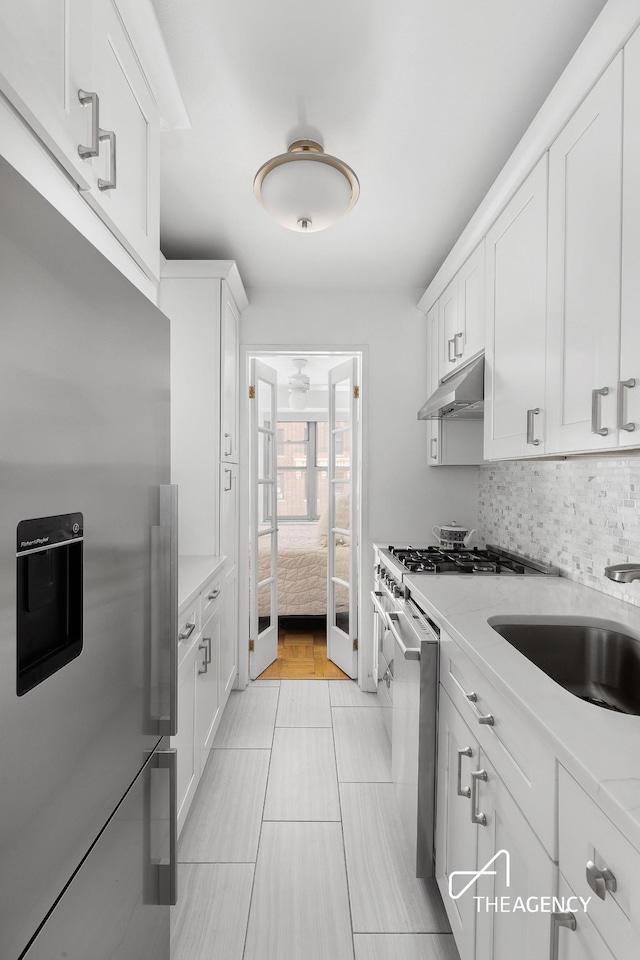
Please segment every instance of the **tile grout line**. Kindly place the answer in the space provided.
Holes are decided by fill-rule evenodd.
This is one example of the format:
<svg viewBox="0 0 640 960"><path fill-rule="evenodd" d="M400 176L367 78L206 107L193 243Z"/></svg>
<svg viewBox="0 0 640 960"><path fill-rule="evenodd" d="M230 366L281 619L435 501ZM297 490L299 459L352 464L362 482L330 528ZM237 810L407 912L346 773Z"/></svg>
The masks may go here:
<svg viewBox="0 0 640 960"><path fill-rule="evenodd" d="M345 875L349 913L349 919L351 931L351 937L352 953L355 960L355 949L354 930L348 869L347 868L346 849L344 835L344 824L342 808L342 801L340 787L340 781L338 776L337 759L337 754L335 740L335 731L333 723L333 711L334 707L330 704L332 737L334 750L334 761L336 773L336 780L338 791L338 802L340 814L340 827L342 839L344 863Z"/></svg>
<svg viewBox="0 0 640 960"><path fill-rule="evenodd" d="M264 817L264 813L269 782L269 778L272 758L273 746L275 735L277 713L279 705L281 686L277 687L278 693L276 703L276 709L274 717L274 723L271 741L271 746L269 749L269 762L267 772L260 825L257 847L256 848L256 858L249 902L242 954L242 960L245 960L248 935L248 930L255 887L258 859L260 852L260 846L263 826L265 822Z"/></svg>

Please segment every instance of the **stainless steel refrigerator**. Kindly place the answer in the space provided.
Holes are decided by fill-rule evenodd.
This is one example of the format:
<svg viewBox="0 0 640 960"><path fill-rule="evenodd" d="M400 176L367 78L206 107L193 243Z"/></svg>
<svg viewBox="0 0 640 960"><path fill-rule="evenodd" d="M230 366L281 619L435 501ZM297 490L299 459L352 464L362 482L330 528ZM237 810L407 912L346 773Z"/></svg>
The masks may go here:
<svg viewBox="0 0 640 960"><path fill-rule="evenodd" d="M169 749L168 735L175 732L176 490L170 486L169 321L11 167L0 158L0 957L4 960L165 960L169 955L169 903L175 899L175 753Z"/></svg>

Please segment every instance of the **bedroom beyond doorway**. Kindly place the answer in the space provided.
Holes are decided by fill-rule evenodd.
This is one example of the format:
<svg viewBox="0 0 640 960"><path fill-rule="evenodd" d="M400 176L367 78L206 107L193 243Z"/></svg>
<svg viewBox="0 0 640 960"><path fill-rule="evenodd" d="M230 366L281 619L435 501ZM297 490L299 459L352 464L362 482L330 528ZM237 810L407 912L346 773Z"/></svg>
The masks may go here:
<svg viewBox="0 0 640 960"><path fill-rule="evenodd" d="M272 353L249 356L251 464L250 663L250 676L297 678L357 676L359 482L360 412L359 408L361 356L353 354L312 353Z"/></svg>

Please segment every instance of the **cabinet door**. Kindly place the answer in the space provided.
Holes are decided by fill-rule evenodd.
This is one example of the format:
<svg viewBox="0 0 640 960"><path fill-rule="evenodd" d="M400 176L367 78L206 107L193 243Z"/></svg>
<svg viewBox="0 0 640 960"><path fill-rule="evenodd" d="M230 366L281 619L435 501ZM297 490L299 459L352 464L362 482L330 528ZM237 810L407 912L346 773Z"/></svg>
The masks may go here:
<svg viewBox="0 0 640 960"><path fill-rule="evenodd" d="M235 576L225 581L223 603L222 627L220 641L220 710L224 709L235 680L238 670L238 578Z"/></svg>
<svg viewBox="0 0 640 960"><path fill-rule="evenodd" d="M438 301L440 332L440 344L439 379L446 377L455 369L457 362L454 352L456 341L456 335L459 331L458 306L458 277L457 274L440 297Z"/></svg>
<svg viewBox="0 0 640 960"><path fill-rule="evenodd" d="M637 31L624 49L624 144L623 181L622 302L620 371L618 389L623 394L619 401L619 446L640 446L640 199L640 30Z"/></svg>
<svg viewBox="0 0 640 960"><path fill-rule="evenodd" d="M484 239L458 272L458 328L455 332L454 353L458 364L465 363L484 348L485 324L485 243Z"/></svg>
<svg viewBox="0 0 640 960"><path fill-rule="evenodd" d="M471 888L457 897L469 878L462 875L450 879L452 871L472 871L476 869L477 857L478 827L471 822L470 789L470 773L479 767L479 748L477 742L454 707L445 691L440 688L438 747L436 837L436 877L456 942L461 960L474 960L476 947L475 942L476 905L473 897L475 890Z"/></svg>
<svg viewBox="0 0 640 960"><path fill-rule="evenodd" d="M171 738L171 746L177 748L177 784L178 830L181 831L187 816L200 776L200 756L196 742L196 703L198 672L198 667L201 657L197 642L194 642L178 668L178 734Z"/></svg>
<svg viewBox="0 0 640 960"><path fill-rule="evenodd" d="M588 914L584 912L574 914L577 926L573 931L566 927L560 927L558 934L558 945L557 956L552 960L627 960L623 955L614 956L598 933ZM575 894L560 872L558 897L566 900Z"/></svg>
<svg viewBox="0 0 640 960"><path fill-rule="evenodd" d="M619 359L622 187L622 53L618 54L551 147L549 163L549 249L548 264L546 453L610 448L617 446L616 399Z"/></svg>
<svg viewBox="0 0 640 960"><path fill-rule="evenodd" d="M92 63L92 34L93 4L79 0L0 0L0 90L23 117L79 186L85 188L89 185L90 171L78 152L79 145L88 145L91 139L92 106L82 106L78 96L79 88L91 93L95 90Z"/></svg>
<svg viewBox="0 0 640 960"><path fill-rule="evenodd" d="M548 158L546 154L518 191L489 232L486 239L487 289L487 323L486 327L484 447L485 459L495 459L527 456L544 452L545 355L546 321L547 217Z"/></svg>
<svg viewBox="0 0 640 960"><path fill-rule="evenodd" d="M478 767L486 773L486 779L477 780L476 814L484 814L485 822L478 824L478 872L488 865L490 871L479 876L475 889L476 903L476 960L513 960L514 955L523 960L537 960L548 956L550 931L550 914L511 909L520 897L525 904L528 897L554 896L556 886L556 868L485 754L482 750ZM502 896L508 899L508 909L502 909ZM492 906L497 899L501 909Z"/></svg>
<svg viewBox="0 0 640 960"><path fill-rule="evenodd" d="M439 380L440 347L439 305L437 301L426 315L427 329L427 397L431 396L438 386ZM440 434L441 420L426 420L428 452L428 462L431 467L441 464Z"/></svg>
<svg viewBox="0 0 640 960"><path fill-rule="evenodd" d="M94 28L94 85L100 97L100 125L106 138L100 142L100 156L90 161L95 180L87 199L108 222L130 252L145 264L155 278L159 275L159 114L113 0L103 0L96 9Z"/></svg>
<svg viewBox="0 0 640 960"><path fill-rule="evenodd" d="M221 446L220 459L229 462L238 462L238 418L238 355L239 317L226 285L222 284L221 325Z"/></svg>
<svg viewBox="0 0 640 960"><path fill-rule="evenodd" d="M200 758L200 775L204 769L219 721L220 713L220 650L222 611L221 601L203 627L199 647L196 713L196 740Z"/></svg>

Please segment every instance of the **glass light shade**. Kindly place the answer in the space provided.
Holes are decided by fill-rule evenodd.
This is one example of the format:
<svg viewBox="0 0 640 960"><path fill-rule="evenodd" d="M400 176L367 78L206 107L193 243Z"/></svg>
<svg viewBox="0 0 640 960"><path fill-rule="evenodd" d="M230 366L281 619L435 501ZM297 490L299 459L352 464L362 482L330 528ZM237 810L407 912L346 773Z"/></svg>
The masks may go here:
<svg viewBox="0 0 640 960"><path fill-rule="evenodd" d="M358 181L352 170L340 160L325 154L320 146L312 141L299 141L289 148L289 152L274 158L260 168L254 182L254 190L257 198L270 215L279 223L289 229L300 232L316 232L326 229L344 216L357 201L359 193Z"/></svg>
<svg viewBox="0 0 640 960"><path fill-rule="evenodd" d="M299 411L305 409L307 405L307 397L308 391L302 388L290 387L289 392L289 405L291 409Z"/></svg>

